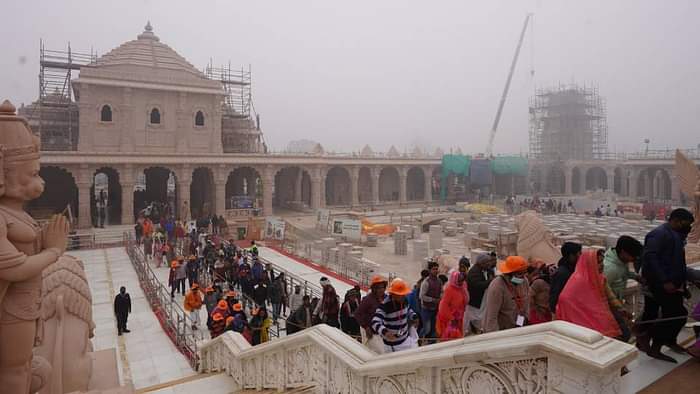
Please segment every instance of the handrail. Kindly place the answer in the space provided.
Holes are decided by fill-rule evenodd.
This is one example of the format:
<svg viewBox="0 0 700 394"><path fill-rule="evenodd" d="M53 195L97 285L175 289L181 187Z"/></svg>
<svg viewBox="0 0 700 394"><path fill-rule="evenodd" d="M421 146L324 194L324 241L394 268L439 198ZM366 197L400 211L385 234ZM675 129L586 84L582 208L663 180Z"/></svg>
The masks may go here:
<svg viewBox="0 0 700 394"><path fill-rule="evenodd" d="M272 389L283 390L315 383L319 392L415 392L428 393L451 392L478 392L478 387L498 387L503 392L520 392L514 388L528 387L528 392L612 392L621 385L619 369L634 359L638 353L633 346L603 336L595 331L562 321L541 324L475 336L396 353L377 355L336 329L325 325L318 325L276 341L252 347L238 333L227 333L202 346L200 372L223 371L233 377L234 384L233 391L244 389Z"/></svg>
<svg viewBox="0 0 700 394"><path fill-rule="evenodd" d="M132 234L124 232L124 243L126 251L139 278L140 285L152 309L160 321L163 328L175 345L186 358L193 369L197 370L199 361L198 354L197 336L195 331L191 329L193 322L181 306L171 298L170 291L160 281L144 257L142 250L136 246Z"/></svg>

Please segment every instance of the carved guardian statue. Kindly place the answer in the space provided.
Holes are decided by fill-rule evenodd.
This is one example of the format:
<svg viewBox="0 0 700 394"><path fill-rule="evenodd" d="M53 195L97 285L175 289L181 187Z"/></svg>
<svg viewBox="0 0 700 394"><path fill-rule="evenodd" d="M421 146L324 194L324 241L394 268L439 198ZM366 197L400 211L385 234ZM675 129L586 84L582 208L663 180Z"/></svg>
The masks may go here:
<svg viewBox="0 0 700 394"><path fill-rule="evenodd" d="M561 253L553 243L551 234L535 211L529 210L517 215L515 219L515 224L518 231L517 250L517 254L529 260L540 259L549 264L556 264L561 257Z"/></svg>
<svg viewBox="0 0 700 394"><path fill-rule="evenodd" d="M8 100L0 105L0 325L0 385L2 392L23 394L38 391L40 385L46 382L48 369L44 360L33 356L33 347L41 342L41 322L40 315L42 280L42 270L56 262L65 251L69 226L67 219L61 215L54 215L43 229L23 208L26 203L40 196L44 189L44 183L39 174L39 140L29 130L26 119L15 116L15 108ZM32 376L33 369L37 376Z"/></svg>

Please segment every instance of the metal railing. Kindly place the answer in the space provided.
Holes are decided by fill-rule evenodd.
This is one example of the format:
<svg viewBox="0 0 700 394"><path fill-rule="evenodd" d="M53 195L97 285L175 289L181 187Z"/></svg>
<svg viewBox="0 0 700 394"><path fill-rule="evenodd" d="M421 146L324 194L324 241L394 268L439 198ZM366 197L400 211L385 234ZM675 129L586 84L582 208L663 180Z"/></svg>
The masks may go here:
<svg viewBox="0 0 700 394"><path fill-rule="evenodd" d="M192 321L184 310L171 296L171 290L163 285L144 257L143 252L136 244L131 234L124 232L124 243L127 253L138 276L141 288L154 313L161 323L164 330L178 349L187 359L193 369L197 371L199 360L197 349L197 340L203 338L199 332L192 329Z"/></svg>

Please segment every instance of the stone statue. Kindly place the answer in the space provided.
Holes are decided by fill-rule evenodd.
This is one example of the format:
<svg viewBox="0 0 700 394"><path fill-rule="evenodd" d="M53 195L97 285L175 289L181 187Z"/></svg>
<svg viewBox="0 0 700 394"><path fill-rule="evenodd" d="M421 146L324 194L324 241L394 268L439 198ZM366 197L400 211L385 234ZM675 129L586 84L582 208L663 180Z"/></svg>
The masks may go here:
<svg viewBox="0 0 700 394"><path fill-rule="evenodd" d="M8 100L0 105L0 299L0 386L3 392L23 394L40 390L36 385L46 381L45 376L32 376L32 370L41 375L46 373L47 367L37 356L33 362L33 346L40 342L40 317L42 270L56 262L65 251L69 226L68 220L62 215L53 215L43 229L23 208L26 203L40 196L44 189L44 183L39 174L39 139L30 132L26 119L15 116L15 108Z"/></svg>
<svg viewBox="0 0 700 394"><path fill-rule="evenodd" d="M551 234L535 211L529 210L516 216L515 220L515 224L518 231L517 250L517 254L529 260L537 259L541 259L547 264L556 264L561 257L561 252L553 243Z"/></svg>
<svg viewBox="0 0 700 394"><path fill-rule="evenodd" d="M691 208L695 219L691 231L687 239L688 244L697 244L700 240L700 171L692 160L688 159L680 150L676 150L675 165L675 172L679 182L681 192L690 200Z"/></svg>
<svg viewBox="0 0 700 394"><path fill-rule="evenodd" d="M41 318L44 325L44 337L41 345L36 349L36 353L49 360L52 370L48 384L39 392L43 394L57 394L88 390L93 367L93 362L90 353L93 349L90 339L94 336L95 325L92 319L92 298L82 262L70 255L63 255L57 262L44 270L42 285Z"/></svg>

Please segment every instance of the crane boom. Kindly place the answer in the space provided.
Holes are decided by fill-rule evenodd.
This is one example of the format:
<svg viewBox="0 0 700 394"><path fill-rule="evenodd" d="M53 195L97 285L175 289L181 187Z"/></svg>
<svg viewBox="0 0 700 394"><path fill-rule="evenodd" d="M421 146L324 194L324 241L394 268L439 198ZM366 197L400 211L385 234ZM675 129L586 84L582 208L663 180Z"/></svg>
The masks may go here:
<svg viewBox="0 0 700 394"><path fill-rule="evenodd" d="M532 13L528 13L525 19L524 23L510 68L506 83L501 97L494 121L490 132L488 144L486 150L486 156L488 157L492 156L494 139L507 96L514 71L518 58L528 24L533 14Z"/></svg>

